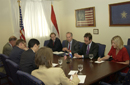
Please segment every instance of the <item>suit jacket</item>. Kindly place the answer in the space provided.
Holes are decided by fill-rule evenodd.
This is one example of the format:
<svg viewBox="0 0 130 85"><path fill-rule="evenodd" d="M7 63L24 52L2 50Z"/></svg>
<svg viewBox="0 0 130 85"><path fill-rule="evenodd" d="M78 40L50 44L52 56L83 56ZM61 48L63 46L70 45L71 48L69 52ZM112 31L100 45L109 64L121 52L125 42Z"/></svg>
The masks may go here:
<svg viewBox="0 0 130 85"><path fill-rule="evenodd" d="M56 38L54 43L54 47L53 45L53 41L54 40L50 39L48 45L47 43L47 47L51 48L53 51L62 51L62 46L61 41L57 38Z"/></svg>
<svg viewBox="0 0 130 85"><path fill-rule="evenodd" d="M7 55L8 56L9 56L13 48L14 47L11 47L9 43L6 43L4 47L3 48L3 54Z"/></svg>
<svg viewBox="0 0 130 85"><path fill-rule="evenodd" d="M32 71L32 73L31 74L45 83L45 85L78 85L79 81L78 77L74 77L71 82L69 80L65 75L62 69L57 67L46 68L45 66L40 66L39 69Z"/></svg>
<svg viewBox="0 0 130 85"><path fill-rule="evenodd" d="M98 58L98 51L99 47L96 43L92 42L89 52L90 53L86 55L87 47L88 46L84 43L82 47L79 51L78 54L80 55L84 55L84 58L89 58L89 54L93 54L94 56L94 58Z"/></svg>
<svg viewBox="0 0 130 85"><path fill-rule="evenodd" d="M79 51L80 45L79 47L79 42L74 39L72 40L71 51L73 53L77 53ZM68 47L68 43L69 43L66 39L65 43L65 47L69 48Z"/></svg>
<svg viewBox="0 0 130 85"><path fill-rule="evenodd" d="M32 71L38 67L36 66L34 61L35 57L35 54L32 49L30 49L28 50L23 52L21 56L20 63L20 68L21 70L30 74L31 74Z"/></svg>
<svg viewBox="0 0 130 85"><path fill-rule="evenodd" d="M11 60L18 64L19 65L21 57L21 55L24 51L25 50L18 48L20 47L15 46L11 52L10 56L9 56Z"/></svg>

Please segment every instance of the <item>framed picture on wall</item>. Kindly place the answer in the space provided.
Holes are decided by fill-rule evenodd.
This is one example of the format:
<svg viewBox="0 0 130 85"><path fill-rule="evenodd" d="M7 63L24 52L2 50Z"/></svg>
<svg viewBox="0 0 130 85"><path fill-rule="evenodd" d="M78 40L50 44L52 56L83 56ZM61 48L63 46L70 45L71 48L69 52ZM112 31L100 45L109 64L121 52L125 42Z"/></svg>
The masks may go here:
<svg viewBox="0 0 130 85"><path fill-rule="evenodd" d="M109 26L130 26L130 0L129 2L125 2L113 4L109 4Z"/></svg>
<svg viewBox="0 0 130 85"><path fill-rule="evenodd" d="M75 19L76 25L76 27L95 27L96 26L95 21L95 7L89 7L91 8L87 8L79 9L75 10L75 14L76 20Z"/></svg>
<svg viewBox="0 0 130 85"><path fill-rule="evenodd" d="M99 34L99 29L93 29L93 34Z"/></svg>

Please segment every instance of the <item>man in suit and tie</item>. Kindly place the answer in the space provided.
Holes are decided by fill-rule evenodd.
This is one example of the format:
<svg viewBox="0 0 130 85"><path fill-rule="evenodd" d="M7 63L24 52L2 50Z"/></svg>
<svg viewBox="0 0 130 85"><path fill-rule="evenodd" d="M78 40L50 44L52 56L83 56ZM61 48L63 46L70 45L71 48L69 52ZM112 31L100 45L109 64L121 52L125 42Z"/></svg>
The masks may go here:
<svg viewBox="0 0 130 85"><path fill-rule="evenodd" d="M3 50L3 54L7 55L8 56L9 56L12 50L16 43L17 39L15 36L11 36L9 39L9 42L4 45Z"/></svg>
<svg viewBox="0 0 130 85"><path fill-rule="evenodd" d="M67 32L66 35L66 39L68 40L65 41L65 45L63 49L61 50L65 51L70 52L70 49L73 54L78 52L80 45L79 47L79 42L74 39L73 38L73 34L71 32Z"/></svg>
<svg viewBox="0 0 130 85"><path fill-rule="evenodd" d="M35 59L35 54L39 48L40 42L36 39L31 39L30 41L29 39L28 45L29 49L28 50L23 52L21 56L20 63L20 68L21 70L30 74L32 74L30 73L38 67L36 66L34 61Z"/></svg>
<svg viewBox="0 0 130 85"><path fill-rule="evenodd" d="M10 56L10 59L19 65L21 57L21 55L24 51L28 49L26 46L26 41L22 39L18 39L20 40L17 40L16 45L11 52L9 58Z"/></svg>
<svg viewBox="0 0 130 85"><path fill-rule="evenodd" d="M56 34L55 33L51 33L50 36L51 40L50 38L48 45L47 43L47 47L51 48L53 51L62 51L62 46L61 42L59 38L56 38Z"/></svg>
<svg viewBox="0 0 130 85"><path fill-rule="evenodd" d="M74 56L78 58L89 58L89 54L93 54L94 58L98 58L98 50L99 46L95 43L92 41L92 37L91 33L86 33L84 36L84 42L85 42L82 47L78 52L79 53L75 53Z"/></svg>

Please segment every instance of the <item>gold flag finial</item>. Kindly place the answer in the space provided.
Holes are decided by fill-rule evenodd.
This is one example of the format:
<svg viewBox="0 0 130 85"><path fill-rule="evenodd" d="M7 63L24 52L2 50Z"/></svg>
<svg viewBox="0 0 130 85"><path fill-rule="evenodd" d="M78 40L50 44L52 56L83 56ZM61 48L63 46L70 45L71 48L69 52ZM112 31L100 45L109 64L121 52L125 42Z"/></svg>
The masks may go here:
<svg viewBox="0 0 130 85"><path fill-rule="evenodd" d="M20 2L22 1L19 0L17 1L20 7Z"/></svg>

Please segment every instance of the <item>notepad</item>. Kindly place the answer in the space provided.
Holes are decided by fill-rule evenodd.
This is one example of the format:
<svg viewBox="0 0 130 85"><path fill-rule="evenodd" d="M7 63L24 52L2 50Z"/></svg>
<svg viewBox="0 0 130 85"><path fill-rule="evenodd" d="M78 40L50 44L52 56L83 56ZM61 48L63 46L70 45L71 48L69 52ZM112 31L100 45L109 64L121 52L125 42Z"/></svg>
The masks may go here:
<svg viewBox="0 0 130 85"><path fill-rule="evenodd" d="M78 71L76 70L72 70L67 74L70 75L75 75L73 74L78 73Z"/></svg>
<svg viewBox="0 0 130 85"><path fill-rule="evenodd" d="M61 52L56 51L52 53L58 55L58 54L62 54L65 53L61 51Z"/></svg>
<svg viewBox="0 0 130 85"><path fill-rule="evenodd" d="M78 58L74 56L73 58ZM81 56L80 60L82 58Z"/></svg>
<svg viewBox="0 0 130 85"><path fill-rule="evenodd" d="M52 62L53 67L57 66L59 64L53 63Z"/></svg>
<svg viewBox="0 0 130 85"><path fill-rule="evenodd" d="M73 58L78 58L74 56Z"/></svg>
<svg viewBox="0 0 130 85"><path fill-rule="evenodd" d="M78 77L80 81L79 83L84 83L85 81L86 75L78 75ZM72 80L73 77L71 75L70 79Z"/></svg>
<svg viewBox="0 0 130 85"><path fill-rule="evenodd" d="M95 63L103 63L105 61L95 61Z"/></svg>

